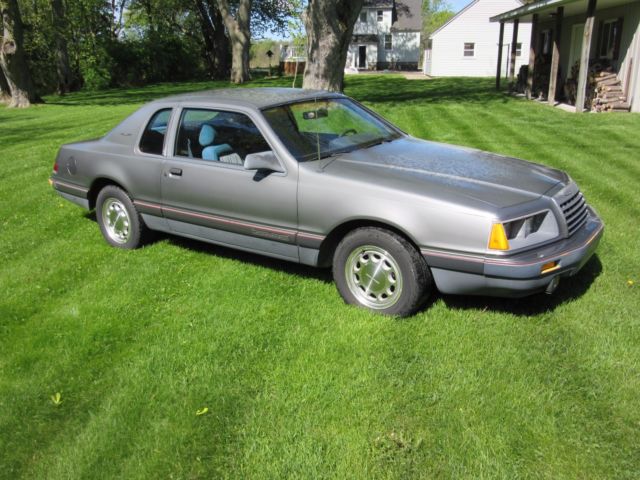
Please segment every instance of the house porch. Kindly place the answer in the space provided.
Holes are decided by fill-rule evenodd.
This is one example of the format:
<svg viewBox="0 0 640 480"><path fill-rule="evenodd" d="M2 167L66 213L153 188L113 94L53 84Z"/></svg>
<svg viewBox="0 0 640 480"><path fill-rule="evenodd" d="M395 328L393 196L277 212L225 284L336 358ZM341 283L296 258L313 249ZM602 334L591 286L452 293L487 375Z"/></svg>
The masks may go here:
<svg viewBox="0 0 640 480"><path fill-rule="evenodd" d="M500 77L504 28L505 23L513 22L513 31L517 32L518 24L531 23L530 64L524 70L524 89L528 98L544 98L552 105L560 100L574 104L576 113L586 110L613 110L640 111L640 2L625 0L541 0L493 17L491 21L500 23L496 87L500 88ZM510 51L508 61L515 62L515 52ZM516 72L511 70L510 79L514 83Z"/></svg>

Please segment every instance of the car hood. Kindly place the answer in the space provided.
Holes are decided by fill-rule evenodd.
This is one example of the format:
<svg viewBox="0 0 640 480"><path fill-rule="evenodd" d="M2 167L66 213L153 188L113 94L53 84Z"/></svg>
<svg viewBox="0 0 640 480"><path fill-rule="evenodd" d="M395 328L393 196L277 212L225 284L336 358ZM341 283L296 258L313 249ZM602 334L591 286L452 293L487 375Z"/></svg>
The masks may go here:
<svg viewBox="0 0 640 480"><path fill-rule="evenodd" d="M569 177L561 171L526 161L468 148L421 140L410 137L404 137L391 142L343 154L325 161L323 169L326 173L347 177L409 192L436 197L440 200L476 206L478 202L500 208L514 205L539 198L559 183L569 183Z"/></svg>

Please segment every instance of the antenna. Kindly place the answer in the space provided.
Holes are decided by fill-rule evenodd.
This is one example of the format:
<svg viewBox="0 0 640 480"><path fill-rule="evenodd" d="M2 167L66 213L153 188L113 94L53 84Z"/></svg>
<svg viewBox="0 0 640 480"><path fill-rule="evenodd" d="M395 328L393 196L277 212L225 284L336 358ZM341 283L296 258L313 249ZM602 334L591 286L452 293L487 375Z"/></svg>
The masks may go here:
<svg viewBox="0 0 640 480"><path fill-rule="evenodd" d="M316 123L316 128L317 126L316 133L317 154L317 160L320 160L321 154L320 149L320 145L318 128L317 121ZM314 104L315 108L316 118L318 118L318 116L317 97L314 97Z"/></svg>

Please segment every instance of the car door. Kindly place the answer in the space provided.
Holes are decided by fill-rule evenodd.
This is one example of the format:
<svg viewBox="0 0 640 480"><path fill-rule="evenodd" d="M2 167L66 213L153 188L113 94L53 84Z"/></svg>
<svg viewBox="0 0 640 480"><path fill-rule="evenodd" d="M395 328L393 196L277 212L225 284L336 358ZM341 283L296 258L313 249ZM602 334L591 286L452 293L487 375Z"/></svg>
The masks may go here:
<svg viewBox="0 0 640 480"><path fill-rule="evenodd" d="M299 259L296 243L297 221L297 171L273 172L248 171L242 166L247 154L270 150L271 147L255 124L246 113L218 109L184 107L181 112L174 136L174 147L165 160L161 179L162 209L172 231L179 234L208 240L221 244L291 260Z"/></svg>

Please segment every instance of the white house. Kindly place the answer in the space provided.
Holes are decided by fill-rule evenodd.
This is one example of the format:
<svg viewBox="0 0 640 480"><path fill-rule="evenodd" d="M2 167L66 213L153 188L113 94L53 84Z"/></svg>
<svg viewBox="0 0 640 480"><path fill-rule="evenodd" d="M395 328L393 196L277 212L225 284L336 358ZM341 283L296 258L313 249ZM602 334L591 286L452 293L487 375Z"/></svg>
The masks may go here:
<svg viewBox="0 0 640 480"><path fill-rule="evenodd" d="M432 76L460 76L483 77L496 75L496 70L499 33L499 24L490 22L490 18L507 10L518 8L523 4L518 0L474 0L454 16L446 23L430 35L423 65L424 74ZM517 75L521 65L527 65L529 60L529 47L531 32L531 24L520 24L517 37L515 74ZM503 46L502 76L510 74L509 52L511 51L511 44L506 42ZM505 24L504 40L511 43L512 35L512 24Z"/></svg>
<svg viewBox="0 0 640 480"><path fill-rule="evenodd" d="M422 0L365 0L364 5L354 28L352 41L349 46L346 67L371 70L393 69L406 70L417 70L420 53L420 39L422 19L421 12Z"/></svg>

